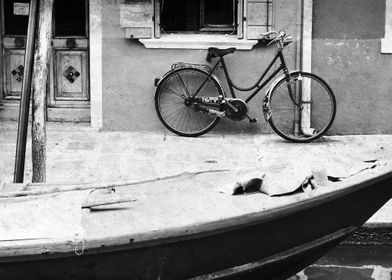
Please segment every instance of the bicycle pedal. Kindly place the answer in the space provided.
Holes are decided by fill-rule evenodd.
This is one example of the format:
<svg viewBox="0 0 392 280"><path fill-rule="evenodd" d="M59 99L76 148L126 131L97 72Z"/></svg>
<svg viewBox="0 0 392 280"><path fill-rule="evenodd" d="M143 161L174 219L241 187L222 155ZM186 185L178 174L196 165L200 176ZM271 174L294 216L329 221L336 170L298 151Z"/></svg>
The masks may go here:
<svg viewBox="0 0 392 280"><path fill-rule="evenodd" d="M252 123L257 123L258 122L258 118L249 118L249 122Z"/></svg>

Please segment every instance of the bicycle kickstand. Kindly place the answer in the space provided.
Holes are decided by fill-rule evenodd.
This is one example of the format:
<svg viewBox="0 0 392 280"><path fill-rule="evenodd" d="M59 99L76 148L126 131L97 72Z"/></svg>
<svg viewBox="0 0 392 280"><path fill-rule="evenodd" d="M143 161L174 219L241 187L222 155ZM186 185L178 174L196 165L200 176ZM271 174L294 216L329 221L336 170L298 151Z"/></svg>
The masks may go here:
<svg viewBox="0 0 392 280"><path fill-rule="evenodd" d="M253 118L249 117L248 113L246 116L248 119L250 123L257 123L258 122L258 118Z"/></svg>

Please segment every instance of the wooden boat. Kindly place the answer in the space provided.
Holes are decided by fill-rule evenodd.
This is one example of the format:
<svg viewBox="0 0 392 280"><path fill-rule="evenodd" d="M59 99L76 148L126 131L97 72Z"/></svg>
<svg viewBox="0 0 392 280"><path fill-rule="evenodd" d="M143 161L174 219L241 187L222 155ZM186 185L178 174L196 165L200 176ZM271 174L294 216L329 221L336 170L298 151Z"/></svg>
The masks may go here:
<svg viewBox="0 0 392 280"><path fill-rule="evenodd" d="M345 180L307 192L277 197L270 197L261 193L233 196L218 190L216 186L228 184L234 179L231 171L189 173L152 180L107 184L71 184L57 185L33 184L18 192L0 193L0 279L103 279L285 279L312 263L367 221L376 211L392 197L392 172L390 166L386 165L362 172Z"/></svg>

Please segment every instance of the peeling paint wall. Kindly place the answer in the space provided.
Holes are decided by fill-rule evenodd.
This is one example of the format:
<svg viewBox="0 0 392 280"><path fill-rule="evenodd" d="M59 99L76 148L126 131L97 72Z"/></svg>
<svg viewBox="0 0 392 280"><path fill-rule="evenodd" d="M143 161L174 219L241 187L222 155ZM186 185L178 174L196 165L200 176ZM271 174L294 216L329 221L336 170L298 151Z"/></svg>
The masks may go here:
<svg viewBox="0 0 392 280"><path fill-rule="evenodd" d="M172 64L180 61L194 63L205 63L206 50L152 49L147 49L136 40L125 39L124 29L120 27L120 0L104 0L102 4L102 16L103 36L102 40L103 88L103 129L108 130L153 131L163 131L164 129L156 114L154 104L154 79L161 76L169 70ZM275 51L273 47L267 48L257 44L252 51L238 51L232 55L228 55L226 61L233 79L238 84L242 86L253 84L272 59ZM236 123L226 120L220 122L214 131L219 132L240 132L269 133L271 130L264 120L262 113L262 98L266 88L250 102L250 116L259 118L260 122L256 124L251 124L246 120ZM300 19L297 12L300 1L294 0L275 0L275 29L279 30L283 29L296 38L298 33ZM287 51L286 59L291 69L296 69L296 46L294 42ZM246 97L248 94L238 94L238 97ZM221 70L218 76L222 76Z"/></svg>
<svg viewBox="0 0 392 280"><path fill-rule="evenodd" d="M331 0L327 1L319 0L314 0L313 15L312 71L325 79L331 86L335 93L337 100L337 114L335 122L330 130L330 134L365 134L392 133L392 126L391 122L392 116L392 55L386 54L381 54L380 39L384 37L385 21L385 0L374 0L370 1L362 0Z"/></svg>

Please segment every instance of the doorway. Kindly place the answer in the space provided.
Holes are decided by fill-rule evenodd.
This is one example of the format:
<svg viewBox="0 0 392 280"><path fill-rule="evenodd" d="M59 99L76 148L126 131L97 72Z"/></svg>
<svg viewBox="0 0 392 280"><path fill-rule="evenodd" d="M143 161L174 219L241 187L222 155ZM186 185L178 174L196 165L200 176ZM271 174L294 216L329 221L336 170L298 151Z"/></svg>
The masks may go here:
<svg viewBox="0 0 392 280"><path fill-rule="evenodd" d="M88 0L54 0L52 39L52 56L49 70L50 74L47 86L47 120L52 121L90 121L89 69L88 6ZM0 99L0 103L13 107L19 103L24 67L24 58L29 8L29 0L0 0L1 16L2 20L1 27L1 53L2 57L1 70L2 75L1 80L2 87ZM6 109L2 114L9 114L9 119L14 119L16 114ZM3 119L8 117L2 115Z"/></svg>

